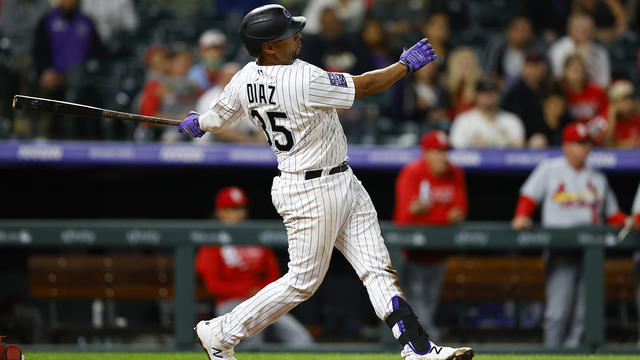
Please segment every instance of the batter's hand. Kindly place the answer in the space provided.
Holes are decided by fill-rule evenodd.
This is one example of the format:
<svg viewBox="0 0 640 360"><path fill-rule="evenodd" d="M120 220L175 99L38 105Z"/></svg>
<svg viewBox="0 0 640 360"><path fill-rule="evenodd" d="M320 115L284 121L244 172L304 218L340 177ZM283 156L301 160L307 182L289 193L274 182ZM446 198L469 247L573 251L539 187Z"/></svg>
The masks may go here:
<svg viewBox="0 0 640 360"><path fill-rule="evenodd" d="M418 70L427 64L435 60L436 58L435 52L432 47L428 42L428 38L424 38L410 48L406 50L401 54L399 62L404 65L408 68L410 73Z"/></svg>
<svg viewBox="0 0 640 360"><path fill-rule="evenodd" d="M178 132L184 133L186 135L192 138L204 136L205 131L201 130L199 126L199 114L195 112L190 112L188 116L182 121L178 127Z"/></svg>
<svg viewBox="0 0 640 360"><path fill-rule="evenodd" d="M522 231L529 230L532 226L532 221L529 217L523 216L516 216L512 221L511 225L514 230L518 231Z"/></svg>

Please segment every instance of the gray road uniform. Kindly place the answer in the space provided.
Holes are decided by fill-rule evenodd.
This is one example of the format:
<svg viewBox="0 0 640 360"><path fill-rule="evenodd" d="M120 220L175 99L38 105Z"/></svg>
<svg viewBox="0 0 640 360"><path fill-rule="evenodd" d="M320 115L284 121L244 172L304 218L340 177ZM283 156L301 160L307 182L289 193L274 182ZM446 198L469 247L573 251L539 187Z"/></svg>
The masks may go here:
<svg viewBox="0 0 640 360"><path fill-rule="evenodd" d="M564 157L544 160L539 164L521 188L521 195L529 198L541 205L542 226L552 228L566 228L590 225L601 225L611 216L619 212L616 198L609 186L604 174L588 167L578 170L571 166ZM584 328L585 299L582 269L582 252L574 252L553 250L546 252L546 307L544 317L544 346L555 347L560 346L577 347L580 343Z"/></svg>
<svg viewBox="0 0 640 360"><path fill-rule="evenodd" d="M640 249L634 253L635 270L636 278L636 303L638 314L640 314ZM640 220L640 186L639 184L634 200L631 213L636 219ZM640 338L637 345L640 347ZM640 319L639 324L640 326ZM640 327L639 330L640 333Z"/></svg>

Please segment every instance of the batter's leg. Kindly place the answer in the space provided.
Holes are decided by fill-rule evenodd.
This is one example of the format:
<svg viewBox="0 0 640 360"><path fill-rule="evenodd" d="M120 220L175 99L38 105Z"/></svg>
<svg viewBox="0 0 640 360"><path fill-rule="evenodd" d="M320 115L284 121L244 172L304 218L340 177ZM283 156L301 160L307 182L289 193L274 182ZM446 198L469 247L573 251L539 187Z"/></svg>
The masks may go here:
<svg viewBox="0 0 640 360"><path fill-rule="evenodd" d="M265 343L264 331L256 334L243 340L242 346L246 349L258 348ZM242 300L231 300L223 303L222 305L216 306L216 315L223 315L232 311L236 307L242 303Z"/></svg>
<svg viewBox="0 0 640 360"><path fill-rule="evenodd" d="M354 197L351 210L335 244L337 249L345 256L356 272L366 288L377 317L383 320L394 310L391 301L396 295L405 298L398 281L397 272L393 269L388 251L382 237L378 222L377 214L369 195L356 177L352 175L351 186L351 192Z"/></svg>
<svg viewBox="0 0 640 360"><path fill-rule="evenodd" d="M572 307L576 293L576 288L575 283L578 277L578 270L579 266L575 264L575 260L563 255L551 254L547 260L546 299L546 306L544 316L544 344L548 347L558 347L562 345L566 337L567 328L573 312Z"/></svg>
<svg viewBox="0 0 640 360"><path fill-rule="evenodd" d="M287 348L308 349L314 342L312 337L308 330L291 314L288 313L284 315L270 326L270 336L273 335L278 342L285 344Z"/></svg>
<svg viewBox="0 0 640 360"><path fill-rule="evenodd" d="M431 341L419 322L409 304L406 302L398 281L397 273L393 269L387 248L381 235L376 212L368 194L358 179L352 175L351 184L351 192L354 196L351 209L336 241L336 248L342 253L352 266L365 286L376 314L383 321L391 328L394 336L404 346L401 355L405 360L469 360L474 356L473 350L467 347L455 348L438 346Z"/></svg>
<svg viewBox="0 0 640 360"><path fill-rule="evenodd" d="M210 321L212 335L223 348L231 349L242 340L259 332L299 304L311 297L321 284L329 265L335 240L346 213L343 204L347 188L339 182L340 174L307 181L291 181L276 177L272 189L272 196L275 207L283 218L288 235L289 255L288 272L281 278L270 284L226 314Z"/></svg>

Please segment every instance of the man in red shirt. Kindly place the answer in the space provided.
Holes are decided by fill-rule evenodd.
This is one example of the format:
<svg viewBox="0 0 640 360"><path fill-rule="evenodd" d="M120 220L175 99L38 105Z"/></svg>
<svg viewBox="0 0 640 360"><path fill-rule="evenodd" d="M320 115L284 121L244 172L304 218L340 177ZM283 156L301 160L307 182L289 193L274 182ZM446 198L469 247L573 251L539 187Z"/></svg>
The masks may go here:
<svg viewBox="0 0 640 360"><path fill-rule="evenodd" d="M280 268L276 257L270 248L259 246L203 246L198 250L195 263L196 271L200 276L209 292L216 296L216 313L221 314L227 313L246 299L252 296L265 286L280 277ZM233 186L224 188L215 197L215 218L228 225L232 225L247 219L248 215L247 207L248 199L244 191L238 187ZM306 328L290 314L286 314L267 329L268 336L273 338L292 347L303 348L313 343L313 339ZM261 332L256 335L243 341L244 346L255 347L264 343L265 332Z"/></svg>
<svg viewBox="0 0 640 360"><path fill-rule="evenodd" d="M444 226L458 224L464 220L468 211L465 178L463 170L449 163L447 155L449 140L446 134L438 129L425 134L421 140L423 152L422 157L406 165L401 171L396 181L396 202L393 220L396 225L433 225ZM439 331L432 321L439 300L441 288L445 273L445 263L446 253L429 250L404 250L407 261L407 273L411 275L405 288L406 294L416 314L421 321L430 338L437 339Z"/></svg>

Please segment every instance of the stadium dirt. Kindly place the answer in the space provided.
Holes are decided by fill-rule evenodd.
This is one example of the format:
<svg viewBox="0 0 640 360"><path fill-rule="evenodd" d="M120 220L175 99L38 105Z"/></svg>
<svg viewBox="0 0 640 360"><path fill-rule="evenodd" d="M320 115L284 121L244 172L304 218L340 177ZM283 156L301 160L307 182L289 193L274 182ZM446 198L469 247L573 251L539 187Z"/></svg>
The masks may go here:
<svg viewBox="0 0 640 360"><path fill-rule="evenodd" d="M132 360L206 360L206 356L202 353L35 353L25 354L26 360ZM320 354L294 353L271 353L267 354L253 353L237 354L237 360L400 360L399 354L349 354L327 353ZM482 360L615 360L626 360L637 359L638 355L519 355L500 354L502 355L480 354L473 359Z"/></svg>

